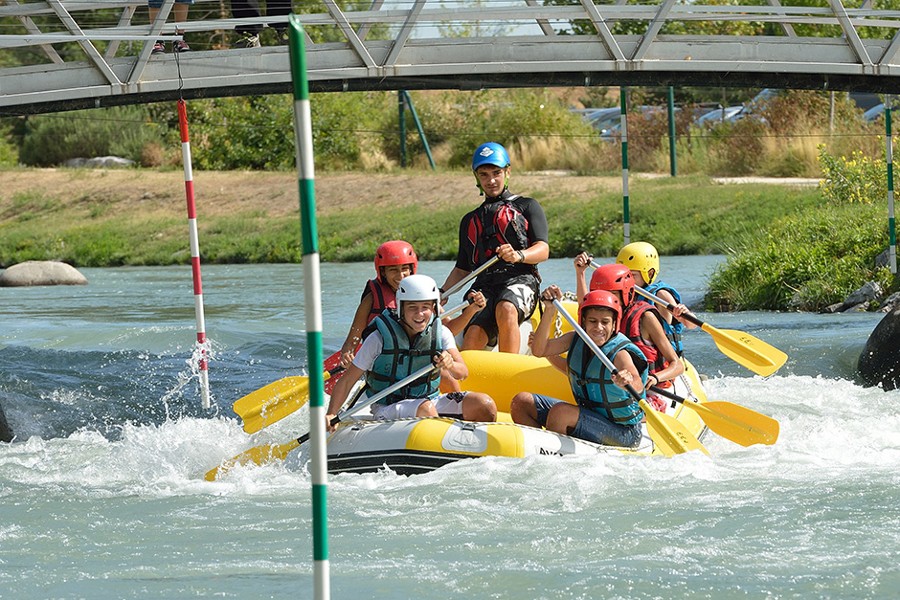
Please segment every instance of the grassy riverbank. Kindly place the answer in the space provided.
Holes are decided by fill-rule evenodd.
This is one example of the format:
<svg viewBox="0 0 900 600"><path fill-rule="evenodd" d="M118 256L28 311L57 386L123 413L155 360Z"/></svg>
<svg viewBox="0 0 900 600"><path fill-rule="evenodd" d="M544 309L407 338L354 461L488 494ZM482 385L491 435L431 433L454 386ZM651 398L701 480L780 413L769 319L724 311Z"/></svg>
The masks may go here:
<svg viewBox="0 0 900 600"><path fill-rule="evenodd" d="M0 265L6 266L26 260L61 260L77 266L107 266L185 264L190 258L182 171L120 170L15 169L4 172L0 200ZM405 172L390 174L329 173L317 175L316 190L321 255L324 261L369 261L377 244L393 237L408 239L424 259L448 259L455 256L458 219L480 201L470 173ZM816 188L761 184L720 185L705 177L635 177L630 182L632 239L653 241L663 255L725 253L787 215L813 209L820 200ZM200 246L204 263L297 262L300 256L297 179L294 173L194 172ZM544 207L550 223L552 256L565 258L585 249L599 256L614 255L623 241L621 178L548 174L513 173L511 190L536 197Z"/></svg>

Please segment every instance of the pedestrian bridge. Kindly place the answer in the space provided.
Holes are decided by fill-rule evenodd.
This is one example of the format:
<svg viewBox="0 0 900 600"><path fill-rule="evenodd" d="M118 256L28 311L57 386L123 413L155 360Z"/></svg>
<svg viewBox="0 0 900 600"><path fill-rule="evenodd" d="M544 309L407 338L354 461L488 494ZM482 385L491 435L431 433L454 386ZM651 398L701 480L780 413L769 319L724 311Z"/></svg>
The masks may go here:
<svg viewBox="0 0 900 600"><path fill-rule="evenodd" d="M566 86L679 85L798 88L900 93L900 9L877 8L896 3L860 0L851 8L847 0L820 0L821 7L791 6L791 0L765 0L767 5L701 5L697 0L649 0L641 4L626 4L624 0L574 0L563 6L544 6L544 0L365 0L352 10L340 8L334 0L320 0L321 12L300 15L307 35L308 74L311 92ZM231 20L225 0L196 0L185 22L168 20L175 0L164 0L158 20L148 24L146 0L0 0L0 50L16 50L17 65L0 68L0 113L24 114L176 99L291 92L288 47L229 48L236 26L257 22L272 27L286 22L287 16ZM155 40L177 40L176 29L184 31L193 51L176 55L150 53Z"/></svg>

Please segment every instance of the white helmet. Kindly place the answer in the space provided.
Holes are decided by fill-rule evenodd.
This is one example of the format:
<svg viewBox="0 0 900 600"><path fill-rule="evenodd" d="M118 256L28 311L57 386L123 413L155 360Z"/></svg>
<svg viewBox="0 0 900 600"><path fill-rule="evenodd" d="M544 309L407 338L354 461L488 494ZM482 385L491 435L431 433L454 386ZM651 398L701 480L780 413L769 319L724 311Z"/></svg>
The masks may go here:
<svg viewBox="0 0 900 600"><path fill-rule="evenodd" d="M402 302L409 301L440 300L440 293L434 280L429 276L418 274L414 274L406 277L401 280L396 295L396 300L398 308Z"/></svg>

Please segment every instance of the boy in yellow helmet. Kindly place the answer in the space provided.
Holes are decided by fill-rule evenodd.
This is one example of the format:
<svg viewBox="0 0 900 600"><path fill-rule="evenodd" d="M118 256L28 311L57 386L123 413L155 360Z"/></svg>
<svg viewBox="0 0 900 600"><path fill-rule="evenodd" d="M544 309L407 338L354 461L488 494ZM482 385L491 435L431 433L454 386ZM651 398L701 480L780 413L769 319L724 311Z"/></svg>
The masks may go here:
<svg viewBox="0 0 900 600"><path fill-rule="evenodd" d="M621 248L617 256L616 262L627 266L632 272L636 285L657 296L668 304L675 306L675 311L671 312L664 306L656 306L665 320L664 330L679 357L683 355L682 333L685 327L692 328L697 326L678 318L689 310L681 301L681 296L675 288L663 282L659 278L660 265L659 255L656 249L652 244L645 242L633 242ZM653 304L652 300L640 297L643 301Z"/></svg>

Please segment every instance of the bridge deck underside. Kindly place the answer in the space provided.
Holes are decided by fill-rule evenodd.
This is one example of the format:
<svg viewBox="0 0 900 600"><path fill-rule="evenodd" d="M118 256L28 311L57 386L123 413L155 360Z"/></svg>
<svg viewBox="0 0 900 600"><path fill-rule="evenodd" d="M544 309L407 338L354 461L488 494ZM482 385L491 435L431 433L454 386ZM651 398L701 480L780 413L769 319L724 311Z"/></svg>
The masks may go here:
<svg viewBox="0 0 900 600"><path fill-rule="evenodd" d="M415 0L406 11L341 12L333 0L325 0L329 14L303 16L311 28L328 23L344 32L346 41L306 45L311 91L333 91L605 85L663 85L760 86L900 93L900 12L849 13L838 0L828 0L831 9L804 9L817 13L802 18L841 27L841 37L805 37L794 34L791 23L803 21L800 17L781 16L784 35L668 35L658 30L678 10L688 10L672 0L642 7L601 5L585 0L576 7L537 7L536 0L523 0L528 5L512 15L533 17L543 27L537 34L470 37L412 37L409 30L429 9L428 24L450 15L475 23L509 14L490 10L442 12L426 8L427 0ZM0 69L0 105L5 113L30 113L165 100L177 97L207 97L290 92L289 54L286 46L196 51L181 55L151 55L147 43L138 56L105 57L89 42L90 35L111 38L109 33L142 30L145 41L164 34L163 21L151 26L128 25L87 35L64 10L65 6L87 10L92 3L45 1L0 8L0 15L54 10L86 51L86 60L66 62L53 55L51 41L65 34L45 34L30 27L31 34L20 39L0 35L0 46L32 45L42 47L52 59L44 64ZM653 24L641 35L612 34L605 17L635 16L637 10ZM557 35L546 19L550 16L591 20L596 35ZM706 19L773 19L762 12L789 12L801 9L775 6L769 9L747 6L748 14L732 12L708 14ZM391 25L391 39L367 40L363 28L380 20ZM180 24L192 31L235 25L225 20ZM875 23L888 33L865 39L857 31ZM690 11L725 11L731 7L690 7ZM117 3L134 12L135 1ZM386 0L373 0L373 8L381 8ZM171 9L172 0L166 0L163 10Z"/></svg>

